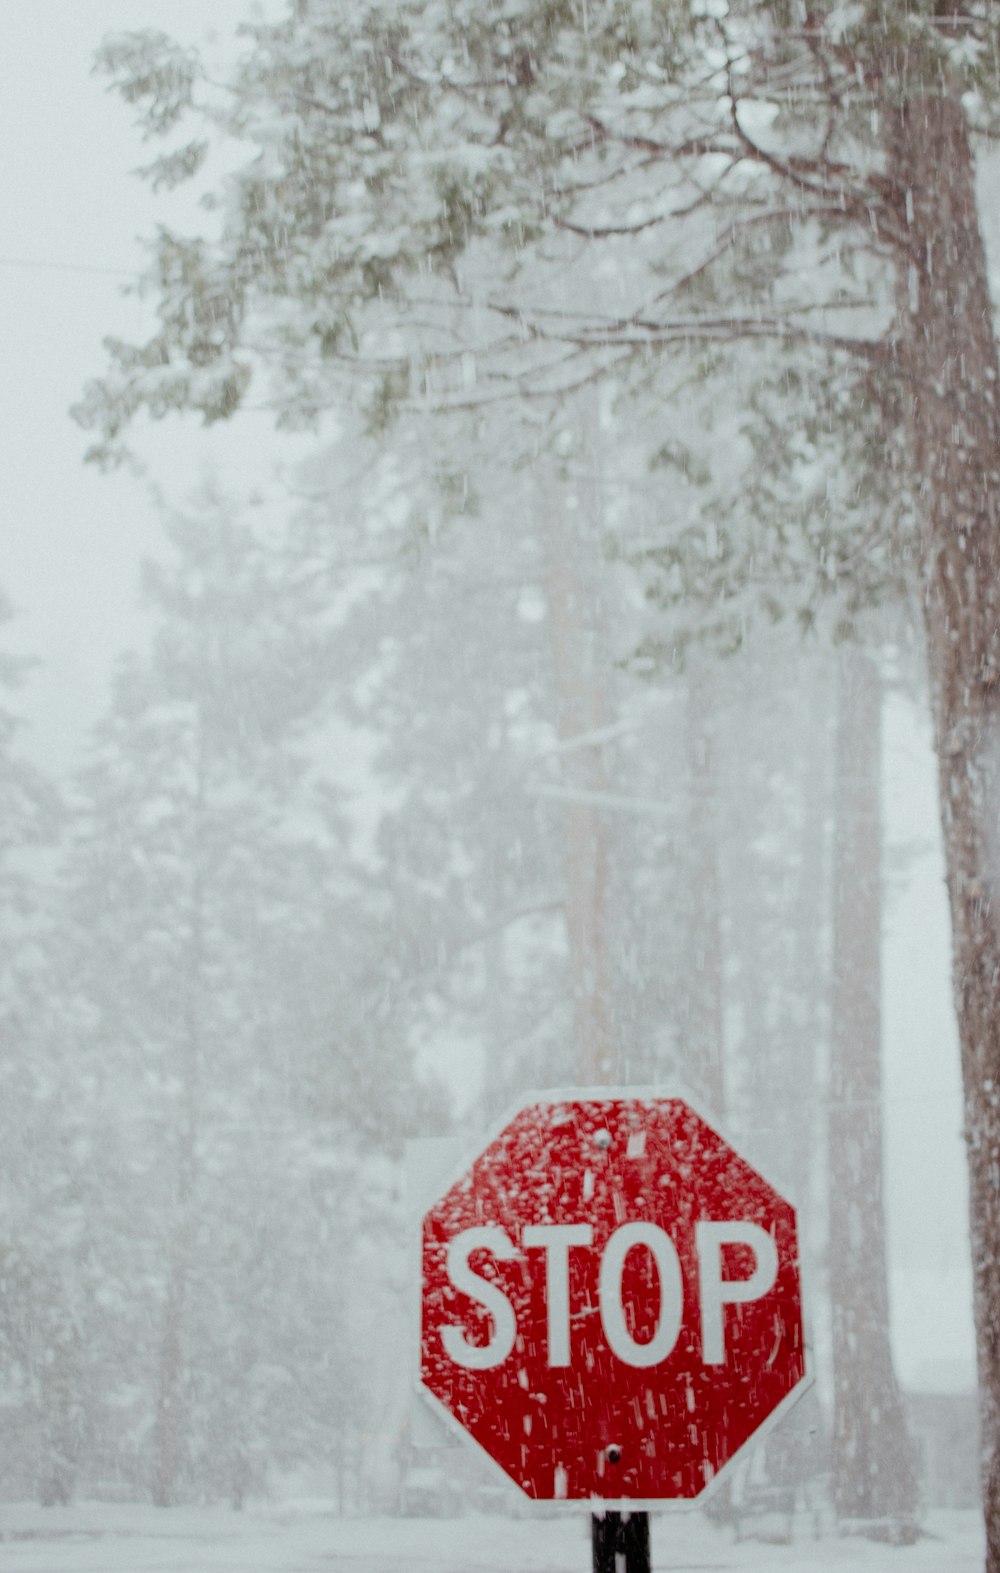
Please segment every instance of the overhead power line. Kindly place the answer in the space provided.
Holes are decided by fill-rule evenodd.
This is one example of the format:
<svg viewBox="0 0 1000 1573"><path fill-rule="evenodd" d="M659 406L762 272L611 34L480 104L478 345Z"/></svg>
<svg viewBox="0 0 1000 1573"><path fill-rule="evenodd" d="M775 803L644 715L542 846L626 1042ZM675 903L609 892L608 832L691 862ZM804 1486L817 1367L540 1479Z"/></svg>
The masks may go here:
<svg viewBox="0 0 1000 1573"><path fill-rule="evenodd" d="M65 272L92 275L100 275L134 279L138 278L138 270L117 268L95 264L77 263L38 258L0 257L0 267L30 271Z"/></svg>

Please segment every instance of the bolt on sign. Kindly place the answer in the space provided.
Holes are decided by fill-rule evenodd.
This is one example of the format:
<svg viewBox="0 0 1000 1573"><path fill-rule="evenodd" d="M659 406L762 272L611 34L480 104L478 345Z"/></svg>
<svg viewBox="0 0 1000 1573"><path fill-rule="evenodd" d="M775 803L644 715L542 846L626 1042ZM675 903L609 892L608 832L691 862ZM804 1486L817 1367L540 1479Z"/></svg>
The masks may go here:
<svg viewBox="0 0 1000 1573"><path fill-rule="evenodd" d="M794 1208L685 1099L631 1095L601 1091L537 1097L510 1120L425 1214L422 1230L421 1381L427 1393L534 1499L644 1506L691 1502L700 1496L754 1434L796 1398L808 1383Z"/></svg>

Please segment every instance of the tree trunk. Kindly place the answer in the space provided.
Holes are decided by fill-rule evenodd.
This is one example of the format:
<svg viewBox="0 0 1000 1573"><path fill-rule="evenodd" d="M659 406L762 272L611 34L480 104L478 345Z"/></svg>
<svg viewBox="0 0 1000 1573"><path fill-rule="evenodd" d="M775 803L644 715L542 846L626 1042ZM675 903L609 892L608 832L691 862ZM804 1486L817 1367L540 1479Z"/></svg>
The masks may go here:
<svg viewBox="0 0 1000 1573"><path fill-rule="evenodd" d="M611 1081L617 1063L613 1035L607 910L609 873L609 853L606 811L587 797L609 790L600 741L568 748L562 756L564 782L579 792L579 801L567 803L565 814L566 917L573 1002L577 1074L582 1085L596 1086ZM586 569L590 530L579 501L550 469L542 493L548 616L560 739L567 743L599 731L608 721L605 669L595 622L598 607Z"/></svg>
<svg viewBox="0 0 1000 1573"><path fill-rule="evenodd" d="M152 1489L153 1503L159 1507L169 1507L175 1503L180 1466L183 1393L184 1331L191 1238L190 1221L185 1215L179 1223L171 1251L163 1331L159 1359L159 1371L154 1434L154 1465Z"/></svg>
<svg viewBox="0 0 1000 1573"><path fill-rule="evenodd" d="M913 243L898 270L898 361L903 383L914 486L922 508L924 604L953 944L953 980L960 1038L970 1189L970 1219L982 1439L982 1481L989 1573L1000 1573L1000 1075L1000 834L1000 419L997 402L998 364L985 255L977 212L973 157L959 97L928 95L886 113L887 153Z"/></svg>
<svg viewBox="0 0 1000 1573"><path fill-rule="evenodd" d="M715 738L716 709L713 672L708 659L693 656L688 676L686 744L689 798L687 820L685 934L685 963L681 997L681 1065L693 1092L704 1100L707 1113L721 1119L725 1112L725 1085L723 1047L723 979L717 785Z"/></svg>
<svg viewBox="0 0 1000 1573"><path fill-rule="evenodd" d="M857 648L840 651L835 793L836 829L833 886L834 925L829 1136L829 1275L832 1312L834 1383L833 1484L838 1518L862 1522L870 1532L896 1540L913 1539L917 1500L914 1460L891 1356L883 1192L881 1077L880 681L874 661Z"/></svg>
<svg viewBox="0 0 1000 1573"><path fill-rule="evenodd" d="M184 1415L184 1339L194 1243L199 1131L199 1091L201 1071L202 1001L205 956L205 894L202 861L202 838L205 807L207 763L204 726L200 721L196 755L189 932L187 947L187 986L183 1006L182 1076L183 1100L178 1137L176 1218L170 1252L163 1333L160 1349L154 1440L153 1499L157 1506L168 1507L175 1502L181 1464Z"/></svg>
<svg viewBox="0 0 1000 1573"><path fill-rule="evenodd" d="M782 1143L785 1152L776 1171L779 1178L787 1173L790 1193L798 1201L800 1217L806 1217L815 1205L817 1174L816 1152L821 1143L819 1095L820 1083L820 1046L829 1040L828 965L830 881L829 841L824 829L829 816L830 757L826 723L832 697L825 662L821 670L811 663L801 680L812 718L803 738L802 774L797 784L802 804L798 871L794 888L788 990L782 1003L776 1033L780 1066L774 1075L781 1105L786 1110Z"/></svg>
<svg viewBox="0 0 1000 1573"><path fill-rule="evenodd" d="M579 792L579 800L566 805L566 918L573 999L577 1073L583 1085L596 1087L618 1079L620 1061L614 1035L608 906L610 855L605 808L589 798L608 791L602 742L578 742L608 725L607 671L600 631L600 602L589 572L600 525L600 501L593 483L586 498L560 482L552 467L547 470L542 496L549 628L560 740L574 745L562 753L564 780ZM592 1573L651 1573L649 1517L643 1512L628 1514L609 1511L592 1515ZM588 411L587 461L597 464L597 426L592 405Z"/></svg>

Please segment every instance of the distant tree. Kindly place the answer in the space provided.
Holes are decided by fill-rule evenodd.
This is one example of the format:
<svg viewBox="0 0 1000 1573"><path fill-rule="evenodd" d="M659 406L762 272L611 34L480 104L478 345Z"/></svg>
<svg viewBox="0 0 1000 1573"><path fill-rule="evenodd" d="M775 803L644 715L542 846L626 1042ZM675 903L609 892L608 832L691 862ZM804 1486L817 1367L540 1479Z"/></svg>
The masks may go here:
<svg viewBox="0 0 1000 1573"><path fill-rule="evenodd" d="M602 565L603 512L599 478L603 452L590 400L585 416L571 409L561 412L559 442L571 450L577 443L577 426L585 433L580 444L589 470L582 480L553 456L539 456L535 527L543 550L545 603L552 699L565 794L563 809L565 920L573 1004L574 1080L583 1087L620 1082L622 1062L614 1016L613 941L610 931L611 836L605 799L609 788L604 734L611 723L611 687L604 602L599 589Z"/></svg>
<svg viewBox="0 0 1000 1573"><path fill-rule="evenodd" d="M686 675L685 761L687 768L687 797L684 913L686 938L683 974L677 985L683 1001L680 1035L683 1046L683 1065L692 1085L706 1101L707 1110L723 1120L726 1112L724 1021L726 999L722 929L720 791L717 758L718 705L715 692L721 677L711 656L706 661L694 655Z"/></svg>
<svg viewBox="0 0 1000 1573"><path fill-rule="evenodd" d="M833 889L833 985L828 1133L830 1168L830 1232L828 1266L831 1283L835 1380L838 1390L834 1413L834 1483L838 1512L844 1520L882 1520L887 1533L913 1538L917 1496L915 1452L908 1435L888 1341L870 1332L888 1327L889 1313L882 1156L881 1023L882 946L881 725L882 686L877 665L868 654L846 646L839 657Z"/></svg>
<svg viewBox="0 0 1000 1573"><path fill-rule="evenodd" d="M73 1380L78 1354L78 1332L73 1319L71 1287L65 1281L66 1254L54 1262L43 1224L45 1195L55 1190L67 1191L66 1156L58 1136L58 1100L41 1047L44 1042L47 1011L43 950L51 898L51 860L62 822L62 806L56 789L26 757L19 736L25 723L17 708L17 692L32 663L3 651L0 655L0 964L0 1141L5 1155L0 1176L0 1366L4 1370L13 1421L0 1444L0 1478L9 1490L37 1491L44 1500L63 1500L72 1489L78 1454L85 1441ZM14 615L0 595L0 628Z"/></svg>
<svg viewBox="0 0 1000 1573"><path fill-rule="evenodd" d="M504 476L501 464L477 472L471 487L416 460L427 451L421 426L398 428L379 453L359 432L308 467L309 501L299 525L320 557L354 575L356 589L334 639L334 659L351 702L348 713L368 745L370 792L382 805L371 831L367 886L384 915L382 948L372 951L373 973L357 1004L369 1027L433 1059L443 1046L463 1042L490 1107L507 1103L521 1086L565 1081L572 1073L566 881L561 853L562 806L531 794L556 736L557 716L549 630L545 551L535 527L537 498L529 475ZM366 456L358 483L336 493L348 452ZM509 504L502 537L487 499L494 488ZM328 509L332 492L348 523L331 532ZM406 476L402 496L391 487L392 471Z"/></svg>
<svg viewBox="0 0 1000 1573"><path fill-rule="evenodd" d="M145 588L156 623L150 653L124 660L73 795L73 827L62 876L63 902L49 962L63 1057L87 1143L70 1161L87 1258L80 1315L83 1394L102 1455L165 1505L193 1491L228 1494L239 1505L276 1465L331 1457L337 1428L356 1424L337 1398L337 1377L350 1370L346 1326L335 1321L360 1243L395 1227L380 1168L422 1106L405 1047L346 1032L351 993L378 924L352 863L328 758L330 605L325 584L277 531L219 498L167 523L168 558L147 568ZM113 1427L129 1435L145 1476L115 1453ZM331 1365L330 1341L343 1344L343 1359Z"/></svg>

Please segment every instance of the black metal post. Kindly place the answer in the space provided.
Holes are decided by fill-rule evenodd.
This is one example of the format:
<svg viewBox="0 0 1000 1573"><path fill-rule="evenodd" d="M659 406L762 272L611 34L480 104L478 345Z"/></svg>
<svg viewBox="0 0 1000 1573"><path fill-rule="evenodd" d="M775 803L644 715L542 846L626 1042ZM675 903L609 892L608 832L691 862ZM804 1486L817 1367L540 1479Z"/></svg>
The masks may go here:
<svg viewBox="0 0 1000 1573"><path fill-rule="evenodd" d="M607 1511L603 1515L593 1514L592 1519L592 1553L593 1573L651 1573L649 1516L646 1512L627 1512Z"/></svg>

